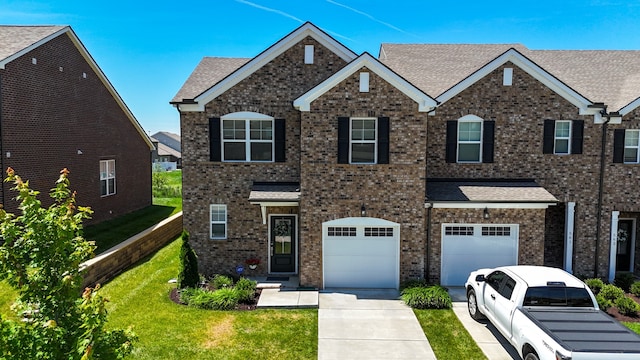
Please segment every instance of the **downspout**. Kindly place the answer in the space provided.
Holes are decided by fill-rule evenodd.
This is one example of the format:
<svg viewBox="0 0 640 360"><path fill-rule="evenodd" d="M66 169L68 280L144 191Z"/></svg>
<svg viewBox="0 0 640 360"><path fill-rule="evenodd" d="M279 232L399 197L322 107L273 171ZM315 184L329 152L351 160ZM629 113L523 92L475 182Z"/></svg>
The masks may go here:
<svg viewBox="0 0 640 360"><path fill-rule="evenodd" d="M601 152L601 158L599 178L598 198L597 205L596 230L595 252L594 261L594 278L598 278L599 256L601 222L602 210L602 203L604 187L605 156L606 152L606 142L607 129L610 119L608 115L602 127ZM600 110L603 117L607 115L605 110Z"/></svg>
<svg viewBox="0 0 640 360"><path fill-rule="evenodd" d="M427 208L427 218L426 245L425 254L426 252L425 263L425 267L424 272L425 280L428 284L430 273L429 269L430 259L430 247L431 239L432 217L432 203L426 203L425 205Z"/></svg>

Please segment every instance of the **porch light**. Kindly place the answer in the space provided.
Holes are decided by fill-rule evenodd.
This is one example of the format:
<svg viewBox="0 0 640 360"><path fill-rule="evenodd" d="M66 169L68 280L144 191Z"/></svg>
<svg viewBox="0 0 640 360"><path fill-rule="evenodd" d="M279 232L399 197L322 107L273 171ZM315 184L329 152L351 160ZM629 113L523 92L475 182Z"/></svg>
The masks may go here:
<svg viewBox="0 0 640 360"><path fill-rule="evenodd" d="M489 219L490 215L487 207L485 207L483 211L483 218L485 219Z"/></svg>
<svg viewBox="0 0 640 360"><path fill-rule="evenodd" d="M361 215L362 217L366 216L366 208L364 204L364 202L361 206Z"/></svg>

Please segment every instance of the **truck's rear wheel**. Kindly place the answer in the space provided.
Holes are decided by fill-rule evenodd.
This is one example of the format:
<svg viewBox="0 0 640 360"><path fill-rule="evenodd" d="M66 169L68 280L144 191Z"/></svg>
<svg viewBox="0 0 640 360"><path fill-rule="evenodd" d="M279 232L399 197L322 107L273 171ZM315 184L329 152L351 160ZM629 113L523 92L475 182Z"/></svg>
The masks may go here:
<svg viewBox="0 0 640 360"><path fill-rule="evenodd" d="M482 314L479 312L477 304L477 299L475 291L472 289L470 289L467 294L468 311L471 317L475 320L479 320L483 318Z"/></svg>
<svg viewBox="0 0 640 360"><path fill-rule="evenodd" d="M524 358L524 360L539 360L539 359L536 353L532 352L529 352Z"/></svg>

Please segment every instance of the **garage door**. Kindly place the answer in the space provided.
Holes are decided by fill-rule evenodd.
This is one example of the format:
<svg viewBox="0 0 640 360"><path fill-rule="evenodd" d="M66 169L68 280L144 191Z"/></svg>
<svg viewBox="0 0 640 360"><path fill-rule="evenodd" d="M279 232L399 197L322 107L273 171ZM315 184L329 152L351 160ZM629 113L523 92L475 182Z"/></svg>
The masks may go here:
<svg viewBox="0 0 640 360"><path fill-rule="evenodd" d="M346 288L398 288L399 280L399 224L380 219L368 218L347 218L331 221L323 224L323 275L325 288L337 287Z"/></svg>
<svg viewBox="0 0 640 360"><path fill-rule="evenodd" d="M442 229L442 251L441 284L447 286L462 286L468 277L469 273L480 268L489 268L517 264L518 244L518 225L512 224L507 225L471 224L443 224Z"/></svg>

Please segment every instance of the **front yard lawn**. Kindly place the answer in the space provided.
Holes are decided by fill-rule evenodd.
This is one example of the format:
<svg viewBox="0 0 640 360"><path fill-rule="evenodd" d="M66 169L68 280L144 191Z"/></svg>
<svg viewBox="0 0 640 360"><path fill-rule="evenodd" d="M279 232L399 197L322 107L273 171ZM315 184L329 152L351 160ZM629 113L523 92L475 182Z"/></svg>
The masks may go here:
<svg viewBox="0 0 640 360"><path fill-rule="evenodd" d="M168 280L178 275L178 255L181 243L179 239L172 242L149 259L122 274L104 286L100 293L111 300L107 306L109 313L109 326L116 328L125 328L131 325L138 338L131 359L317 359L317 309L293 310L218 311L202 310L174 304L167 295L176 284L167 284Z"/></svg>

